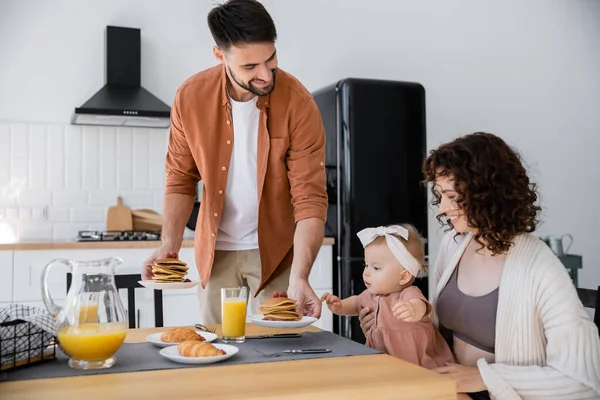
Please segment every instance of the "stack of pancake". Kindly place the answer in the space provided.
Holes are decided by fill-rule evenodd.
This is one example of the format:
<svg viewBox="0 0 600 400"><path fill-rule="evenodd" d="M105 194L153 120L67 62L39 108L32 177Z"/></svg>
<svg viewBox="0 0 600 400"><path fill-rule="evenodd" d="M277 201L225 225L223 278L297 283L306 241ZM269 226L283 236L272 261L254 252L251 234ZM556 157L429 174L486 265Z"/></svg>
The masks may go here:
<svg viewBox="0 0 600 400"><path fill-rule="evenodd" d="M264 302L258 310L264 315L264 320L279 321L297 321L301 319L296 310L296 302L286 297L277 297L275 298L271 298Z"/></svg>
<svg viewBox="0 0 600 400"><path fill-rule="evenodd" d="M177 259L166 258L156 260L152 266L152 279L157 282L169 283L178 282L184 282L188 269L187 264L184 262Z"/></svg>

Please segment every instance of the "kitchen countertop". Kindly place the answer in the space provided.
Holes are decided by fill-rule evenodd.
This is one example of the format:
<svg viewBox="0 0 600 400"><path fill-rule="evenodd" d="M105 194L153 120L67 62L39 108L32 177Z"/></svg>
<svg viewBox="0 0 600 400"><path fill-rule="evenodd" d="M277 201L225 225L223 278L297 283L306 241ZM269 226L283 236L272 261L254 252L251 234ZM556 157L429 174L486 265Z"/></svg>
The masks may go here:
<svg viewBox="0 0 600 400"><path fill-rule="evenodd" d="M99 249L139 249L148 248L152 249L158 247L159 241L123 241L85 242L80 242L72 240L33 240L29 241L21 241L14 243L4 244L0 243L0 251L9 250L7 251L18 250L63 250L67 249L72 250ZM184 239L182 246L184 248L193 248L193 239ZM323 245L334 245L334 238L330 237L326 237L323 242Z"/></svg>

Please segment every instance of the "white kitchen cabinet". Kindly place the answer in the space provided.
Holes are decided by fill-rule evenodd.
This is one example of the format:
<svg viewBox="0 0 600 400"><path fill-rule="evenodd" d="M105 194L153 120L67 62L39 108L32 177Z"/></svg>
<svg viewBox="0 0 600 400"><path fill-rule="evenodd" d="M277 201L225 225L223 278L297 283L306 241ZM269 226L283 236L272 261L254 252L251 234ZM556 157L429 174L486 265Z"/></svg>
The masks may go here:
<svg viewBox="0 0 600 400"><path fill-rule="evenodd" d="M309 276L309 283L314 290L321 289L331 290L333 285L332 256L332 246L328 245L329 246L322 246L315 260Z"/></svg>
<svg viewBox="0 0 600 400"><path fill-rule="evenodd" d="M8 302L12 301L13 291L13 264L12 260L13 256L13 251L0 251L0 302Z"/></svg>

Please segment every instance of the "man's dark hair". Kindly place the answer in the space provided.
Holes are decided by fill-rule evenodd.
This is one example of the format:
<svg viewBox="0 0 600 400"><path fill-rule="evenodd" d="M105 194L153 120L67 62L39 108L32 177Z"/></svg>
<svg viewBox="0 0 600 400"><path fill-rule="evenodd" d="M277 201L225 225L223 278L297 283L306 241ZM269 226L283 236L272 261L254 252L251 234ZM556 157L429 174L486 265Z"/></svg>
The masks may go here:
<svg viewBox="0 0 600 400"><path fill-rule="evenodd" d="M209 13L207 19L209 28L217 46L221 49L227 51L232 45L237 46L243 44L272 42L274 43L277 37L276 29L273 21L270 15L262 4L255 0L228 0L225 3L214 8Z"/></svg>

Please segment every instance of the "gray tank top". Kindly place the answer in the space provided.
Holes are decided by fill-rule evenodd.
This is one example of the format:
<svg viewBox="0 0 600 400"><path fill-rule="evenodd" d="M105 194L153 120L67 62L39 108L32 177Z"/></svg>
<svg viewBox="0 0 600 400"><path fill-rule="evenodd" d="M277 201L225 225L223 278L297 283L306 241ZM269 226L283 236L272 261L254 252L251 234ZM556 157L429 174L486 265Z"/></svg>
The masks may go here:
<svg viewBox="0 0 600 400"><path fill-rule="evenodd" d="M441 331L448 330L457 338L482 350L494 354L495 352L495 338L496 318L499 288L485 295L475 297L464 294L460 291L457 284L457 279L459 267L457 266L447 284L438 296L437 305L437 312Z"/></svg>

